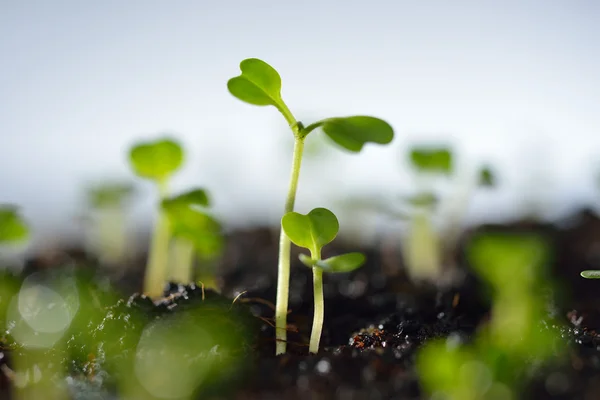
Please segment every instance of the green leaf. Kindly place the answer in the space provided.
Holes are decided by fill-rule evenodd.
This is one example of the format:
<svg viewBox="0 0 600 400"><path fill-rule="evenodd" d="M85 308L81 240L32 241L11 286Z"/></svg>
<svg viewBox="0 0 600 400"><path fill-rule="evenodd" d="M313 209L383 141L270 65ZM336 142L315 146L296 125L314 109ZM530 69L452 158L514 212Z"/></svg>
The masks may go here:
<svg viewBox="0 0 600 400"><path fill-rule="evenodd" d="M227 86L230 93L238 99L250 104L260 106L272 105L280 109L284 107L280 92L281 90L281 78L277 71L267 63L259 59L253 58L243 60L240 64L241 75L232 78L227 82Z"/></svg>
<svg viewBox="0 0 600 400"><path fill-rule="evenodd" d="M30 234L28 226L23 219L19 216L17 207L8 205L0 205L0 243L14 243L24 241L28 239Z"/></svg>
<svg viewBox="0 0 600 400"><path fill-rule="evenodd" d="M415 147L410 152L410 160L413 167L422 172L439 173L448 175L452 173L453 167L453 157L451 151L447 148L435 148Z"/></svg>
<svg viewBox="0 0 600 400"><path fill-rule="evenodd" d="M171 227L174 235L194 235L206 232L216 233L221 231L221 225L215 218L206 213L190 207L173 207L169 208L165 208L165 213L171 223Z"/></svg>
<svg viewBox="0 0 600 400"><path fill-rule="evenodd" d="M340 146L352 152L360 152L366 143L388 144L393 140L394 134L393 128L386 122L381 119L369 116L351 116L347 117L330 118L320 121L306 128L306 134L317 127L320 126L330 139Z"/></svg>
<svg viewBox="0 0 600 400"><path fill-rule="evenodd" d="M404 200L416 207L432 207L436 205L439 201L438 197L434 193L428 192L420 193L414 195L405 196Z"/></svg>
<svg viewBox="0 0 600 400"><path fill-rule="evenodd" d="M163 200L162 204L164 208L197 206L198 207L210 207L210 200L207 192L203 189L194 189L178 195L171 197L167 199Z"/></svg>
<svg viewBox="0 0 600 400"><path fill-rule="evenodd" d="M580 273L580 274L583 278L590 279L600 279L600 270L585 270Z"/></svg>
<svg viewBox="0 0 600 400"><path fill-rule="evenodd" d="M183 149L176 141L167 138L155 141L139 143L132 148L129 155L130 162L135 173L139 176L157 181L162 180L168 177L178 169L183 164Z"/></svg>
<svg viewBox="0 0 600 400"><path fill-rule="evenodd" d="M485 166L480 169L479 174L479 184L480 186L489 187L494 187L496 183L496 179L494 174L490 168L490 167Z"/></svg>
<svg viewBox="0 0 600 400"><path fill-rule="evenodd" d="M134 193L134 187L131 183L119 182L105 182L103 183L97 184L88 188L86 195L89 203L92 207L100 208L105 207L119 206Z"/></svg>
<svg viewBox="0 0 600 400"><path fill-rule="evenodd" d="M328 258L324 260L315 260L304 254L300 254L299 257L300 261L305 265L309 267L317 267L323 269L324 272L331 273L341 273L350 272L362 266L366 260L365 256L362 253L354 252Z"/></svg>
<svg viewBox="0 0 600 400"><path fill-rule="evenodd" d="M323 246L331 242L336 236L339 230L339 223L335 215L330 211L324 208L315 208L306 215L295 212L290 212L284 215L281 222L283 230L292 242L298 246L309 249L311 252L320 250Z"/></svg>
<svg viewBox="0 0 600 400"><path fill-rule="evenodd" d="M204 259L208 259L213 258L220 255L223 251L225 246L225 240L221 234L216 234L208 232L194 235L190 239L194 245L194 249L195 249L198 256Z"/></svg>

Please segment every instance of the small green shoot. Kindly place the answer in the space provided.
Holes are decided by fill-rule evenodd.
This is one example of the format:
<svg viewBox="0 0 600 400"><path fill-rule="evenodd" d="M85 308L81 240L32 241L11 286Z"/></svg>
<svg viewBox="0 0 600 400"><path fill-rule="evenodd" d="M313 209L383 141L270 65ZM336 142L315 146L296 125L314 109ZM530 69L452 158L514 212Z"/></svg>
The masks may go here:
<svg viewBox="0 0 600 400"><path fill-rule="evenodd" d="M29 229L26 223L19 214L19 210L18 207L10 205L0 205L0 244L17 244L28 240L30 233Z"/></svg>
<svg viewBox="0 0 600 400"><path fill-rule="evenodd" d="M163 200L162 207L170 222L174 239L174 250L173 254L175 258L170 275L170 280L186 284L193 282L193 264L195 255L204 260L210 260L221 254L224 247L221 224L205 211L210 205L209 195L202 189L195 189L176 196ZM207 288L216 289L216 280L213 272L203 271L201 280Z"/></svg>
<svg viewBox="0 0 600 400"><path fill-rule="evenodd" d="M163 138L155 141L139 143L130 150L129 157L130 163L135 173L139 176L153 181L157 186L160 200L166 199L168 191L168 181L172 174L180 168L183 162L183 150L179 144L170 138ZM163 211L159 209L159 216L154 230L149 253L144 286L145 293L152 298L156 298L162 295L167 275L170 234L169 222Z"/></svg>
<svg viewBox="0 0 600 400"><path fill-rule="evenodd" d="M297 189L305 139L310 132L319 128L337 145L351 152L359 152L366 143L387 144L393 140L394 133L392 128L386 121L370 116L354 116L329 118L318 121L305 127L294 116L284 101L281 94L281 77L275 69L264 61L254 58L244 59L240 64L241 74L230 79L227 83L228 90L233 96L246 103L258 106L273 106L282 114L291 129L294 136L294 144L292 168L288 192L284 209L284 214L293 211ZM282 229L280 233L277 292L275 318L276 322L276 354L282 354L286 352L286 326L288 307L291 243Z"/></svg>
<svg viewBox="0 0 600 400"><path fill-rule="evenodd" d="M98 256L101 262L108 265L122 265L126 260L129 246L126 228L126 204L134 196L135 188L131 183L118 181L107 181L90 185L85 192L91 225L91 236L88 240L89 249Z"/></svg>
<svg viewBox="0 0 600 400"><path fill-rule="evenodd" d="M326 208L316 208L305 215L294 212L286 213L283 217L281 223L284 232L293 243L310 251L311 257L300 253L299 258L303 264L312 269L314 290L314 312L309 351L314 354L318 353L324 318L323 277L323 272L330 273L351 272L364 264L365 256L360 253L349 253L332 257L322 260L321 255L322 248L336 237L339 230L339 223L335 215Z"/></svg>

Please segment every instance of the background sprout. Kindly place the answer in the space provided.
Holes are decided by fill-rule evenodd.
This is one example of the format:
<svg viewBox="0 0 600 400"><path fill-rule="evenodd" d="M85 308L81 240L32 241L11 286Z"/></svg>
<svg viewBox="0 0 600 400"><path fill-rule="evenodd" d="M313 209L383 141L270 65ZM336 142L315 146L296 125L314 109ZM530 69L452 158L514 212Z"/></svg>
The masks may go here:
<svg viewBox="0 0 600 400"><path fill-rule="evenodd" d="M549 259L549 243L544 236L535 234L510 234L493 232L478 234L467 245L467 257L477 273L491 286L493 302L490 321L477 331L477 336L468 344L457 343L455 339L435 340L425 345L417 355L417 367L421 381L426 392L451 400L499 398L515 398L521 393L528 376L550 359L562 355L555 345L555 333L541 325L546 307L544 292L548 287L543 270Z"/></svg>
<svg viewBox="0 0 600 400"><path fill-rule="evenodd" d="M162 201L162 207L170 222L173 236L173 261L171 265L170 280L179 283L187 284L193 282L193 264L195 255L204 261L211 261L221 254L224 247L224 241L221 224L204 210L210 206L208 194L202 189L195 189ZM215 277L214 270L202 269L199 273L198 279L208 288L217 289L217 285Z"/></svg>
<svg viewBox="0 0 600 400"><path fill-rule="evenodd" d="M323 132L338 145L351 152L359 152L366 143L389 144L393 139L394 133L392 128L386 121L370 116L354 116L323 119L305 127L302 123L296 120L281 96L281 78L278 72L264 61L254 58L243 60L240 64L241 74L230 79L227 83L228 90L234 96L240 100L253 105L262 106L273 106L279 110L288 124L294 136L294 146L292 160L292 168L287 197L284 209L284 214L294 210L295 201L304 145L304 140L309 133L318 128L322 128ZM276 354L283 354L286 350L286 331L289 290L290 260L290 253L291 243L282 229L280 233L277 292L275 317L276 323Z"/></svg>
<svg viewBox="0 0 600 400"><path fill-rule="evenodd" d="M25 249L30 236L30 230L26 222L19 213L19 208L13 205L5 204L0 204L0 264L15 265L22 265L23 261L22 254Z"/></svg>
<svg viewBox="0 0 600 400"><path fill-rule="evenodd" d="M16 244L28 240L30 233L29 228L18 212L19 211L18 207L11 205L0 205L0 244Z"/></svg>
<svg viewBox="0 0 600 400"><path fill-rule="evenodd" d="M329 243L336 237L339 230L339 224L335 215L330 211L324 208L316 208L305 215L294 212L287 213L283 216L281 224L285 233L293 243L310 251L310 258L304 254L299 254L299 259L303 264L312 269L313 275L314 297L314 314L309 349L311 353L318 353L324 317L323 280L322 276L323 272L331 273L338 272L350 272L360 267L365 261L364 255L360 253L349 253L328 258L324 260L321 259L321 248Z"/></svg>
<svg viewBox="0 0 600 400"><path fill-rule="evenodd" d="M121 265L126 259L130 248L126 226L126 204L133 196L135 192L133 184L126 182L103 182L88 187L86 194L87 204L90 210L90 219L92 224L91 237L88 244L90 250L96 254L102 263L113 265Z"/></svg>
<svg viewBox="0 0 600 400"><path fill-rule="evenodd" d="M164 138L155 141L139 143L131 148L129 155L130 163L135 173L141 177L152 180L156 183L161 201L167 196L169 178L183 164L183 150L178 143L168 138ZM169 249L170 231L169 222L161 208L153 234L149 251L144 286L145 293L152 297L158 297L162 295L165 281L167 276L168 253Z"/></svg>

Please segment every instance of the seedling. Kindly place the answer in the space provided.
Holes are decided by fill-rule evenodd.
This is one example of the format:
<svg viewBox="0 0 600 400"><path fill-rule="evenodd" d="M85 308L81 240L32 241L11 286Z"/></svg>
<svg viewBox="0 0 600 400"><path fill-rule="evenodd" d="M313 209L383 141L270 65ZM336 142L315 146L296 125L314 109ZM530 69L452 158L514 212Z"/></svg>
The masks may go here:
<svg viewBox="0 0 600 400"><path fill-rule="evenodd" d="M187 284L193 282L193 264L195 255L208 262L221 254L224 244L221 225L218 221L208 214L206 210L211 204L208 195L204 189L195 189L162 201L162 207L171 224L173 237L173 252L174 260L170 274L170 280L179 283ZM216 289L216 280L214 276L214 271L202 271L200 279L206 288Z"/></svg>
<svg viewBox="0 0 600 400"><path fill-rule="evenodd" d="M0 252L1 250L0 264L15 264L20 265L23 261L21 255L30 237L30 231L28 225L19 213L18 207L6 204L0 204Z"/></svg>
<svg viewBox="0 0 600 400"><path fill-rule="evenodd" d="M90 250L96 253L104 264L119 265L125 261L129 247L127 232L125 224L126 220L126 204L132 197L134 193L134 186L127 182L103 182L89 187L86 192L87 204L91 212L90 216L92 224L91 239L89 243Z"/></svg>
<svg viewBox="0 0 600 400"><path fill-rule="evenodd" d="M294 136L294 146L292 160L292 168L288 191L284 209L284 214L293 211L297 189L305 138L312 131L319 128L335 143L342 148L352 152L360 152L366 143L389 144L393 139L394 133L392 128L386 121L370 116L356 116L327 118L305 126L295 118L281 96L281 79L279 73L272 67L264 61L254 58L243 60L240 64L241 74L229 80L227 86L230 93L241 101L258 106L273 106L282 114L289 126ZM282 228L280 232L280 238L278 264L278 276L276 306L276 354L283 354L286 350L286 326L289 290L290 260L290 253L291 245Z"/></svg>
<svg viewBox="0 0 600 400"><path fill-rule="evenodd" d="M543 269L549 261L550 242L544 236L533 234L484 233L476 236L468 245L466 251L467 258L481 278L488 282L493 290L493 307L490 320L478 330L474 339L467 344L449 338L445 341L436 339L424 345L417 357L417 368L424 390L433 396L453 400L473 400L493 398L515 398L522 392L526 377L533 373L531 369L540 366L547 360L564 355L554 346L555 334L539 325L545 313L545 303L543 293L550 286L544 279Z"/></svg>
<svg viewBox="0 0 600 400"><path fill-rule="evenodd" d="M164 138L155 141L139 143L132 148L129 154L129 158L132 168L138 176L151 180L157 185L160 201L164 200L168 194L168 185L169 179L174 172L179 169L183 162L183 150L179 144L168 138ZM167 274L170 234L170 226L169 221L164 212L160 208L158 217L153 234L147 264L144 286L145 293L151 297L156 298L162 295Z"/></svg>
<svg viewBox="0 0 600 400"><path fill-rule="evenodd" d="M479 169L475 177L470 173L465 182L457 182L455 186L456 193L454 197L440 199L434 192L434 183L440 180L444 181L457 175L454 155L449 147L416 146L408 153L411 166L416 173L417 184L421 185L420 191L415 195L405 198L413 207L410 235L406 243L407 264L413 278L433 279L441 277L443 257L453 250L460 233L461 220L473 190L475 186L492 187L495 179L489 166L484 166ZM445 219L446 223L445 231L440 234L433 225L432 219L436 211L444 205L439 203L450 203ZM444 237L443 243L439 237Z"/></svg>
<svg viewBox="0 0 600 400"><path fill-rule="evenodd" d="M283 231L293 243L310 251L311 257L300 253L299 258L303 264L312 269L313 275L314 299L314 311L313 322L310 340L309 351L316 354L318 352L324 317L323 280L323 272L331 273L350 272L360 267L365 261L365 256L360 253L349 253L332 257L322 260L321 255L322 248L336 237L339 230L339 223L335 215L326 208L316 208L305 215L294 212L286 213L283 217L281 223Z"/></svg>
<svg viewBox="0 0 600 400"><path fill-rule="evenodd" d="M22 243L28 239L30 234L28 226L19 214L18 207L10 205L0 205L0 244L6 244L6 245Z"/></svg>

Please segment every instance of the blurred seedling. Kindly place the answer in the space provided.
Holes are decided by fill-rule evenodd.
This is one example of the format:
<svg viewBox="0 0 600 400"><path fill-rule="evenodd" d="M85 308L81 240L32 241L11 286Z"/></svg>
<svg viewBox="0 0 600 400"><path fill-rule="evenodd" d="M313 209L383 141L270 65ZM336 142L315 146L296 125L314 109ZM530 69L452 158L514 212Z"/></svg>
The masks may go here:
<svg viewBox="0 0 600 400"><path fill-rule="evenodd" d="M169 179L182 165L184 157L183 149L178 143L168 137L152 141L139 143L131 148L129 155L129 161L134 171L138 176L153 181L156 185L160 201L167 199ZM153 298L157 298L162 295L168 272L169 245L171 236L171 229L169 221L163 209L159 206L158 219L154 228L148 258L144 286L144 293Z"/></svg>
<svg viewBox="0 0 600 400"><path fill-rule="evenodd" d="M224 241L221 224L206 211L210 206L210 200L206 191L202 189L194 189L162 201L162 208L170 222L173 237L172 250L173 261L171 265L169 280L178 283L187 284L197 281L203 282L204 287L218 290L214 267L208 264L214 260L222 253L224 246ZM194 276L193 266L196 258L202 262L196 280Z"/></svg>
<svg viewBox="0 0 600 400"><path fill-rule="evenodd" d="M281 223L283 231L294 244L310 251L310 257L304 254L299 254L299 259L303 264L312 269L314 294L314 314L309 349L311 353L318 353L324 318L323 273L336 273L351 272L364 264L365 256L361 253L354 252L331 257L323 260L321 256L321 251L324 246L332 241L337 236L339 229L339 223L337 217L332 212L325 208L316 208L305 215L295 212L286 213L283 217Z"/></svg>
<svg viewBox="0 0 600 400"><path fill-rule="evenodd" d="M21 215L17 206L8 204L0 204L0 263L5 265L0 265L0 267L4 267L10 264L23 264L20 255L26 248L30 238L30 230L26 222ZM16 254L18 259L15 259Z"/></svg>
<svg viewBox="0 0 600 400"><path fill-rule="evenodd" d="M431 395L450 400L509 399L517 398L533 368L537 368L552 360L560 360L561 354L554 345L555 335L541 325L545 312L544 292L550 286L543 271L549 260L550 245L545 237L535 234L484 233L475 236L466 247L467 258L477 273L490 285L492 302L491 319L479 328L473 341L467 345L455 337L444 340L438 339L426 344L417 355L417 369L425 391Z"/></svg>
<svg viewBox="0 0 600 400"><path fill-rule="evenodd" d="M229 80L227 86L230 93L241 101L258 106L273 106L282 114L289 126L294 137L294 142L292 168L287 197L284 209L284 214L294 210L294 206L305 140L309 133L319 128L336 144L344 149L355 153L360 152L366 143L389 144L393 139L394 133L392 127L386 122L378 118L367 116L354 116L327 118L306 126L296 119L284 101L281 95L281 79L279 73L272 67L264 61L254 58L250 58L242 61L240 65L241 74ZM290 258L291 243L282 229L280 233L280 238L278 264L278 277L276 303L276 354L283 354L286 350L286 326L289 292Z"/></svg>
<svg viewBox="0 0 600 400"><path fill-rule="evenodd" d="M91 252L97 255L101 263L108 265L124 265L129 255L130 244L127 229L127 206L135 194L135 187L130 182L106 181L89 186L86 191L86 201L90 214L88 220L91 224L91 229L88 247Z"/></svg>
<svg viewBox="0 0 600 400"><path fill-rule="evenodd" d="M478 186L483 187L494 187L495 180L492 170L487 166L483 166L476 170L469 169L463 177L457 173L455 157L450 147L442 146L426 146L420 145L412 148L409 153L410 164L415 173L417 193L411 196L406 196L403 201L411 207L409 233L405 245L406 262L408 267L410 276L414 279L438 279L443 276L442 267L444 261L452 262L453 258L448 256L453 252L458 241L465 212L474 189ZM451 183L453 192L450 196L440 196L436 189L438 183ZM436 214L440 216L443 226L441 232L434 226L434 218ZM445 275L450 276L447 270Z"/></svg>

